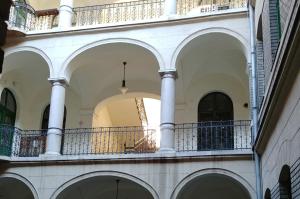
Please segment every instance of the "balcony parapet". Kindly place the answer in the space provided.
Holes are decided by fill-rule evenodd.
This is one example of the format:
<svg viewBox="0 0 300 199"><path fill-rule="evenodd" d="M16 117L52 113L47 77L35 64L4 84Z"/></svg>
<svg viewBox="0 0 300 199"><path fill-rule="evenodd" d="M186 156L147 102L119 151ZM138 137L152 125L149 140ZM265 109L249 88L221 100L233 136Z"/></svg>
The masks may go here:
<svg viewBox="0 0 300 199"><path fill-rule="evenodd" d="M251 135L250 120L238 120L234 121L212 121L196 123L191 123L175 124L175 150L178 152L201 151L206 151L229 150L244 150L251 149Z"/></svg>
<svg viewBox="0 0 300 199"><path fill-rule="evenodd" d="M143 127L138 126L136 127L111 127L68 129L63 130L63 136L61 148L61 153L57 159L66 159L64 157L68 157L67 159L97 159L114 158L118 159L151 157L165 157L166 154L159 152L159 147L156 145L158 133L155 128ZM175 149L174 154L168 154L173 157L208 156L230 156L251 154L251 144L250 121L240 120L242 121L229 121L175 124ZM9 157L15 159L47 159L46 155L42 155L45 153L47 134L47 130L22 130L18 128L5 125L0 125L0 157Z"/></svg>
<svg viewBox="0 0 300 199"><path fill-rule="evenodd" d="M91 28L115 25L142 23L170 20L164 16L165 4L165 0L142 0L140 1L133 1L125 2L73 8L74 12L72 22L72 29L83 28ZM15 2L11 8L9 23L9 28L25 32L25 33L30 31L37 32L53 30L62 31L64 29L58 29L58 20L59 14L57 9L49 10L35 11L33 8L26 4L22 4ZM177 15L172 17L171 20L185 18L223 14L244 10L246 10L246 0L178 0L177 3Z"/></svg>

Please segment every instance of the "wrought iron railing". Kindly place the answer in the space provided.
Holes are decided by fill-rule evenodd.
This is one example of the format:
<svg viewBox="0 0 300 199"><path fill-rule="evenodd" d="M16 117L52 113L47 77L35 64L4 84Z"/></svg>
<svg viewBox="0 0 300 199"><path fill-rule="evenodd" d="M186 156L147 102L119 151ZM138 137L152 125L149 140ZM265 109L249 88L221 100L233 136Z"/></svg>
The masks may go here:
<svg viewBox="0 0 300 199"><path fill-rule="evenodd" d="M72 25L77 27L80 26L96 25L100 24L115 23L156 19L163 15L165 0L141 0L139 1L133 1L100 5L89 6L85 7L78 7L73 9L74 12ZM11 26L25 31L34 30L42 30L51 29L58 26L58 9L35 11L30 5L17 1L12 4L9 22ZM198 15L204 13L213 13L224 10L240 8L246 7L246 0L177 0L177 15Z"/></svg>
<svg viewBox="0 0 300 199"><path fill-rule="evenodd" d="M31 29L35 22L35 10L29 5L23 2L15 1L12 4L10 11L9 22L10 26L16 28L17 28L23 31L28 31Z"/></svg>
<svg viewBox="0 0 300 199"><path fill-rule="evenodd" d="M213 121L207 122L193 123L175 124L175 150L179 152L186 151L203 151L224 150L251 149L251 138L250 121L246 120L241 120L237 121Z"/></svg>
<svg viewBox="0 0 300 199"><path fill-rule="evenodd" d="M142 20L149 19L154 19L159 17L163 14L164 0L144 0L140 1L134 1L118 3L109 4L74 8L74 14L73 25L76 26L96 25L99 24L114 23L132 21Z"/></svg>
<svg viewBox="0 0 300 199"><path fill-rule="evenodd" d="M64 130L63 136L62 155L71 155L94 154L109 154L132 153L149 153L157 151L156 144L156 133L155 129L150 129L146 127L139 127L105 127L85 129L68 129Z"/></svg>
<svg viewBox="0 0 300 199"><path fill-rule="evenodd" d="M9 126L7 125L0 125L0 155L6 156L29 157L34 157L44 153L45 152L46 136L47 130L22 130L18 128Z"/></svg>
<svg viewBox="0 0 300 199"><path fill-rule="evenodd" d="M177 3L177 14L180 15L197 15L207 13L212 13L225 10L231 9L242 8L247 6L247 1L245 0L178 0Z"/></svg>

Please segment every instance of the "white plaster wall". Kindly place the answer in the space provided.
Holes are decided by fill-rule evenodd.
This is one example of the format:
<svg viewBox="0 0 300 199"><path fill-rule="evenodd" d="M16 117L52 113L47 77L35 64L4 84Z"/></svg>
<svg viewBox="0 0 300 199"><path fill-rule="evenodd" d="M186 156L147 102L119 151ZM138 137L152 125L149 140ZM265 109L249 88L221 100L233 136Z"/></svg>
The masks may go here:
<svg viewBox="0 0 300 199"><path fill-rule="evenodd" d="M249 103L249 99L248 88L243 87L242 83L233 77L223 74L212 74L204 77L198 78L191 85L188 90L184 91L185 100L184 103L180 102L176 102L176 117L175 121L178 123L191 122L197 122L198 106L199 102L203 97L209 93L217 91L222 92L228 95L231 99L233 103L234 113L234 120L250 120L249 109L244 107L244 103Z"/></svg>
<svg viewBox="0 0 300 199"><path fill-rule="evenodd" d="M93 122L93 127L107 127L112 126L112 124L109 113L106 106L103 106L100 110L94 113Z"/></svg>
<svg viewBox="0 0 300 199"><path fill-rule="evenodd" d="M146 163L137 163L133 164L127 163L107 163L103 162L100 164L95 163L91 164L67 165L57 165L36 167L28 166L8 168L5 172L17 173L29 180L37 191L40 199L49 199L54 192L65 183L74 178L84 174L95 172L112 172L116 173L118 172L127 174L135 177L149 184L158 194L160 199L170 199L172 193L180 183L183 180L196 172L204 171L206 169L216 170L217 174L220 170L229 171L226 173L234 173L234 175L243 180L248 186L251 197L255 198L254 190L255 184L254 166L252 160L234 160L212 161L200 161L202 162L195 161L171 163L152 163L149 159Z"/></svg>
<svg viewBox="0 0 300 199"><path fill-rule="evenodd" d="M160 67L162 69L168 69L176 67L171 64L173 57L173 55L180 43L190 36L193 37L202 32L215 32L217 31L230 32L240 37L248 49L248 43L249 32L247 16L244 13L233 17L219 16L213 17L208 20L206 18L197 20L187 23L178 21L167 25L142 25L138 27L128 26L120 27L108 32L103 29L98 29L91 31L85 31L67 32L56 34L51 33L40 36L36 40L34 35L27 38L21 43L8 42L5 51L7 52L13 49L27 46L31 46L42 50L47 54L51 61L53 66L53 72L52 77L68 77L69 74L64 74L64 69L61 68L68 62L67 59L75 52L83 47L93 43L97 43L118 42L144 43L147 46L151 46L160 56L162 61ZM246 52L246 58L250 54Z"/></svg>
<svg viewBox="0 0 300 199"><path fill-rule="evenodd" d="M282 168L285 164L291 167L294 162L300 157L300 126L299 122L300 114L300 72L298 71L297 77L291 90L287 96L287 99L284 104L282 108L279 119L275 125L273 130L273 134L269 140L265 150L262 156L262 175L264 191L268 188L272 189L278 181L280 173Z"/></svg>

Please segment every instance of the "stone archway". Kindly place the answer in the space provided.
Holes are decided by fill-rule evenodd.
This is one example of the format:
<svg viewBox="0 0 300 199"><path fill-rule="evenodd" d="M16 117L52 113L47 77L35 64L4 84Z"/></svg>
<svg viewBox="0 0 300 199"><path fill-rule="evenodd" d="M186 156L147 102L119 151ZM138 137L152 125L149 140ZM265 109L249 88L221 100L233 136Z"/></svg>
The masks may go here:
<svg viewBox="0 0 300 199"><path fill-rule="evenodd" d="M176 198L177 199L199 198L208 199L220 199L218 198L227 199L241 199L239 198L247 199L251 198L247 190L241 183L234 179L228 176L221 174L215 174L206 174L198 177L192 180L185 185Z"/></svg>
<svg viewBox="0 0 300 199"><path fill-rule="evenodd" d="M5 174L1 176L0 177L0 198L11 199L17 199L15 198L22 199L37 199L38 197L36 192L34 188L32 187L31 183L22 177L18 175L12 174Z"/></svg>
<svg viewBox="0 0 300 199"><path fill-rule="evenodd" d="M82 198L97 199L101 198L110 199L115 199L118 194L118 199L123 199L127 198L140 199L140 198L147 199L158 199L158 196L151 186L139 179L133 176L127 174L116 172L94 172L77 177L71 180L62 186L52 195L51 199L76 199Z"/></svg>
<svg viewBox="0 0 300 199"><path fill-rule="evenodd" d="M171 195L171 199L199 198L208 199L221 198L227 199L227 194L229 197L231 199L239 198L248 199L255 198L256 194L254 189L245 178L229 170L218 168L212 168L210 169L206 169L197 171L183 178L181 182L177 185ZM226 190L226 194L220 195L209 195L209 193L215 194L222 193L222 191ZM228 191L232 191L232 195L228 195L227 193ZM206 192L206 195L202 194Z"/></svg>

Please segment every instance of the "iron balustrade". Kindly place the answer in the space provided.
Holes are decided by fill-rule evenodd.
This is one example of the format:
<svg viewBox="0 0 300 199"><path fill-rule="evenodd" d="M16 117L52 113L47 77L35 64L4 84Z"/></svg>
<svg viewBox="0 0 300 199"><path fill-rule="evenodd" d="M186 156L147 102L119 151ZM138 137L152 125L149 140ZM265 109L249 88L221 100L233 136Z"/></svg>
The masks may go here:
<svg viewBox="0 0 300 199"><path fill-rule="evenodd" d="M35 10L29 5L23 2L15 1L12 4L10 11L9 22L10 26L17 28L23 31L27 31L30 30L33 25L35 21Z"/></svg>
<svg viewBox="0 0 300 199"><path fill-rule="evenodd" d="M0 127L0 155L8 156L21 157L36 157L45 152L46 138L47 130L22 130L18 128L6 125L1 124Z"/></svg>
<svg viewBox="0 0 300 199"><path fill-rule="evenodd" d="M16 1L12 4L10 11L9 21L8 21L11 27L16 28L22 31L43 30L51 29L58 26L58 11L56 10L50 10L36 11L29 5L25 3Z"/></svg>
<svg viewBox="0 0 300 199"><path fill-rule="evenodd" d="M238 120L236 121L214 121L195 123L191 123L175 124L175 150L179 152L188 151L202 151L225 150L232 150L247 149L251 149L251 137L250 120Z"/></svg>
<svg viewBox="0 0 300 199"><path fill-rule="evenodd" d="M76 26L97 25L98 24L114 23L141 20L159 18L163 14L164 0L143 0L141 1L134 1L118 3L100 5L74 8L74 12L73 25Z"/></svg>
<svg viewBox="0 0 300 199"><path fill-rule="evenodd" d="M74 14L73 13L72 25L77 27L82 26L95 25L111 23L129 22L154 19L158 19L164 12L165 0L142 0L140 1L133 1L117 3L107 4L73 8ZM51 29L58 26L58 10L48 10L36 11L29 5L21 2L15 1L11 8L9 22L10 26L17 28L23 31L42 30ZM177 15L196 15L208 13L215 13L219 11L227 10L246 7L246 0L177 0Z"/></svg>
<svg viewBox="0 0 300 199"><path fill-rule="evenodd" d="M240 8L243 8L247 6L247 1L245 0L178 0L177 3L177 14L180 15L196 15L208 13L212 13L225 10Z"/></svg>
<svg viewBox="0 0 300 199"><path fill-rule="evenodd" d="M62 152L61 150L62 155L71 155L94 154L113 154L136 153L151 153L157 151L156 142L156 130L147 127L135 126L131 127L106 127L94 128L68 129L64 130L63 137Z"/></svg>

